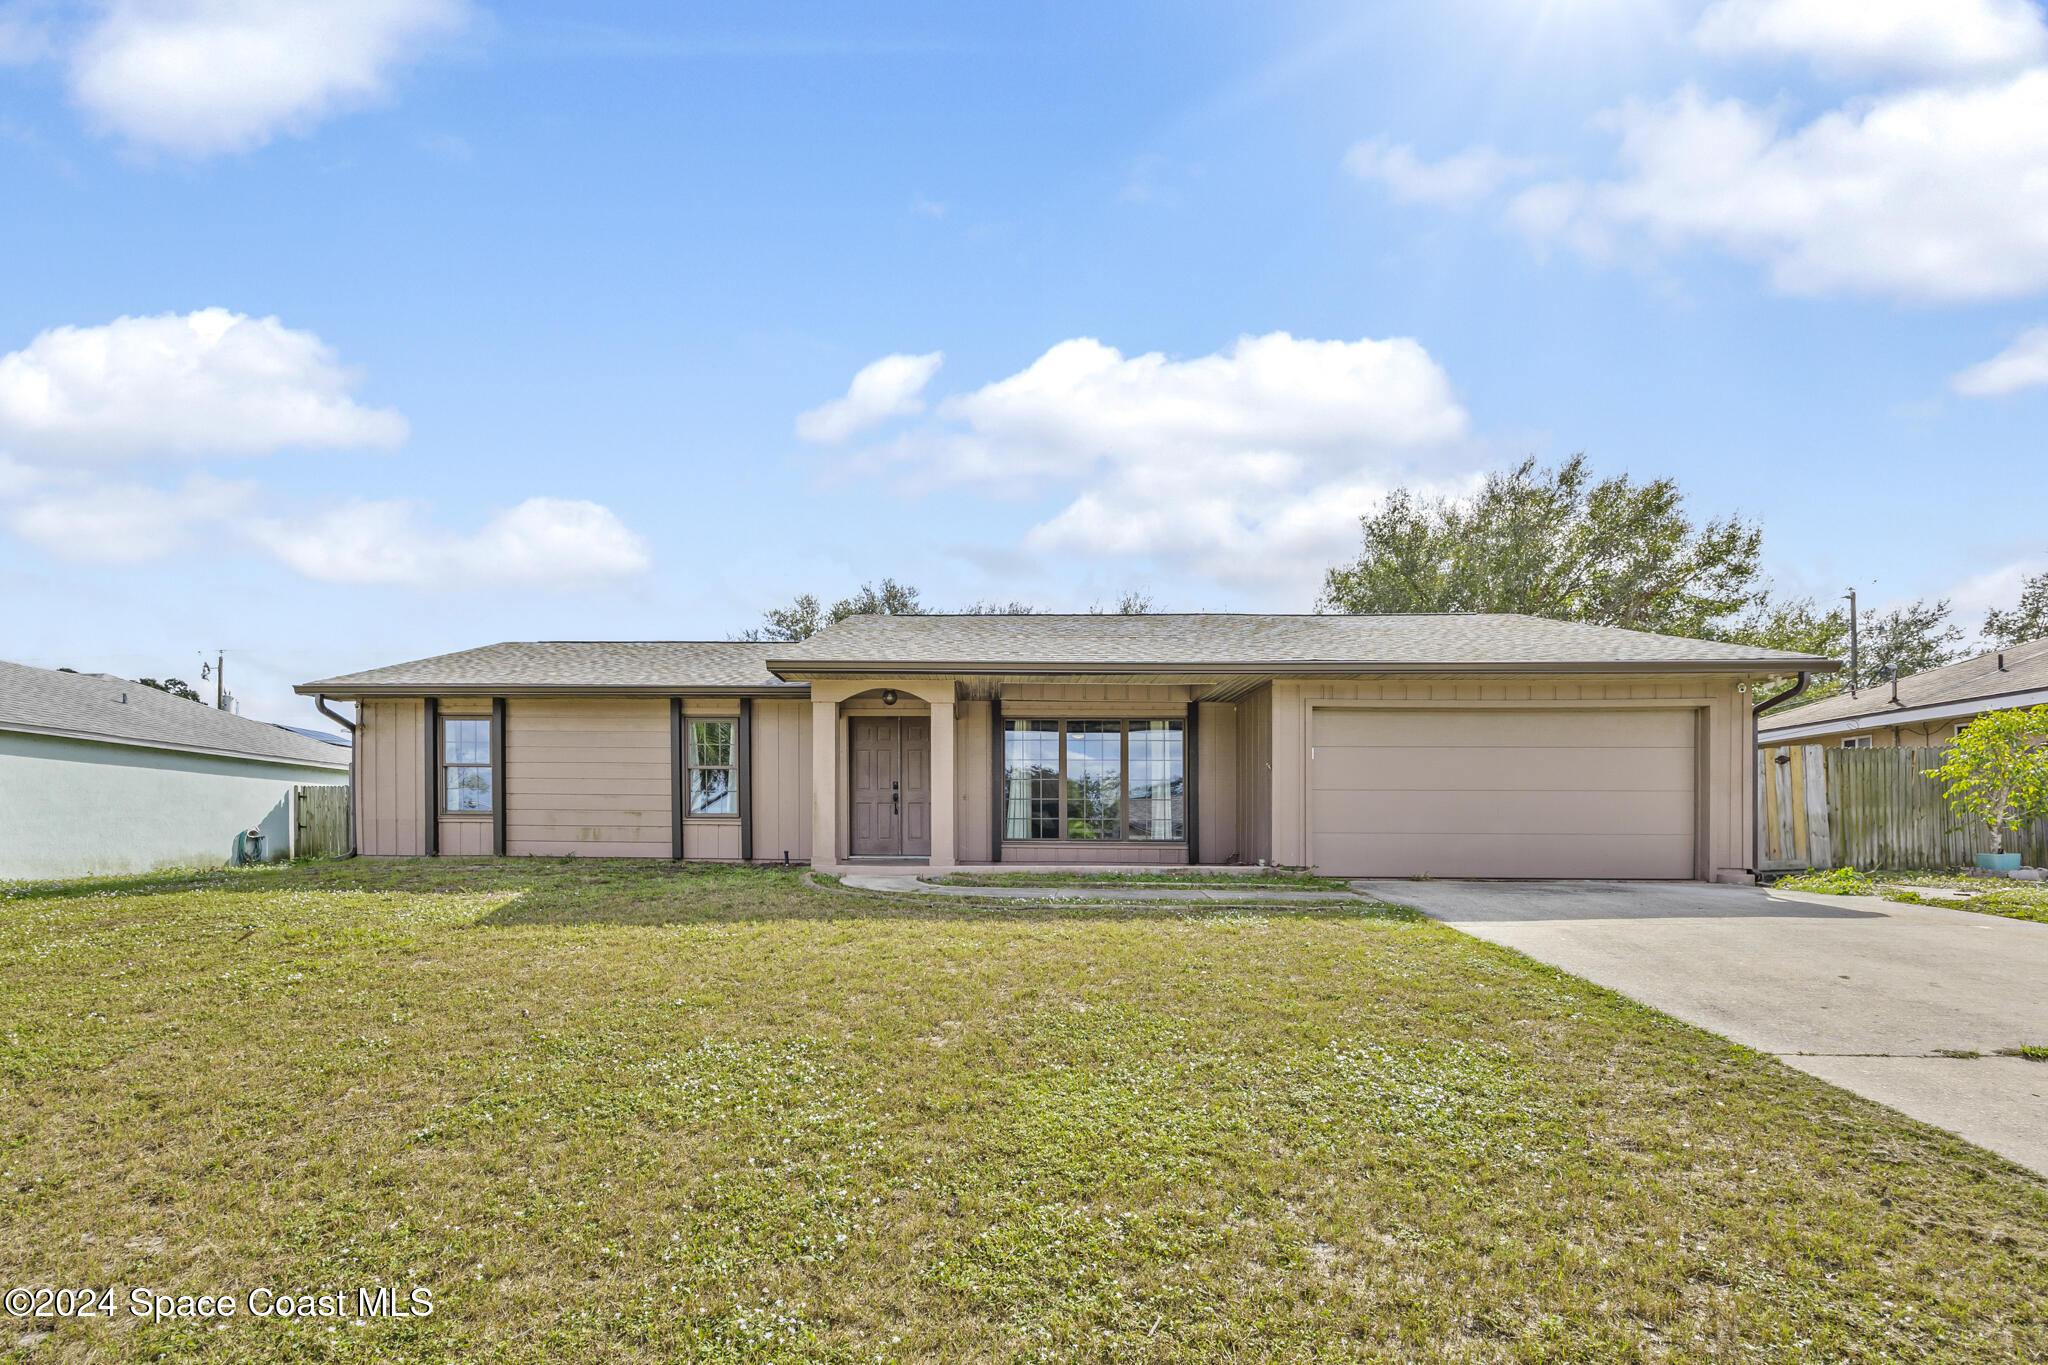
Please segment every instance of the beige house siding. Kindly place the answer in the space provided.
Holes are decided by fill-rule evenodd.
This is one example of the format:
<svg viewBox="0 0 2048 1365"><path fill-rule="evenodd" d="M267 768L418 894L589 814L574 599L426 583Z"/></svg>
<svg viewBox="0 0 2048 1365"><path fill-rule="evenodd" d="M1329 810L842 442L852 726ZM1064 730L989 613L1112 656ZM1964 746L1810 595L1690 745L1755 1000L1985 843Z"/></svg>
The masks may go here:
<svg viewBox="0 0 2048 1365"><path fill-rule="evenodd" d="M992 732L993 704L987 701L962 701L955 704L955 787L959 816L955 823L957 855L961 861L982 862L990 861L993 832L994 736Z"/></svg>
<svg viewBox="0 0 2048 1365"><path fill-rule="evenodd" d="M807 862L811 855L811 719L808 701L755 700L752 709L752 781L753 851L757 861L780 861L785 853L795 862Z"/></svg>
<svg viewBox="0 0 2048 1365"><path fill-rule="evenodd" d="M357 823L359 851L372 856L419 856L425 852L425 729L424 702L414 699L366 701L361 705L355 741L357 752Z"/></svg>
<svg viewBox="0 0 2048 1365"><path fill-rule="evenodd" d="M1241 854L1241 832L1238 817L1238 706L1227 703L1208 703L1199 706L1195 757L1197 834L1201 861L1220 865Z"/></svg>
<svg viewBox="0 0 2048 1365"><path fill-rule="evenodd" d="M505 744L507 853L519 855L667 858L672 856L670 718L666 698L513 698L508 701Z"/></svg>
<svg viewBox="0 0 2048 1365"><path fill-rule="evenodd" d="M1236 808L1240 857L1249 865L1271 860L1273 856L1273 686L1264 685L1251 692L1237 704L1237 755Z"/></svg>
<svg viewBox="0 0 2048 1365"><path fill-rule="evenodd" d="M1386 676L1264 683L1233 703L1200 703L1195 754L1198 822L1203 860L1305 864L1313 855L1308 748L1316 711L1323 707L1560 709L1574 711L1644 708L1691 712L1697 718L1697 876L1733 879L1744 874L1753 819L1751 698L1738 679L1718 676ZM668 858L672 852L670 702L666 697L513 697L507 703L505 802L508 853ZM756 860L835 861L830 849L813 849L815 811L843 820L846 716L857 713L950 716L945 747L934 734L934 761L950 748L952 860L985 864L993 838L992 705L981 698L948 703L932 682L907 679L895 708L882 706L881 682L813 700L771 698L753 702L750 803ZM421 700L365 700L358 739L360 848L368 855L415 856L425 851L427 753ZM1181 686L1034 683L1003 688L1005 717L1110 719L1187 716L1191 689ZM1006 863L1175 863L1188 856L1184 843L1007 840L1000 851ZM740 821L725 817L685 820L684 854L691 859L738 859ZM449 857L488 854L493 834L489 819L439 817L440 850ZM689 698L684 707L690 717L737 717L738 699ZM487 698L449 698L441 704L445 715L486 712ZM818 763L812 748L836 739L838 764ZM930 706L907 691L914 686L941 700Z"/></svg>

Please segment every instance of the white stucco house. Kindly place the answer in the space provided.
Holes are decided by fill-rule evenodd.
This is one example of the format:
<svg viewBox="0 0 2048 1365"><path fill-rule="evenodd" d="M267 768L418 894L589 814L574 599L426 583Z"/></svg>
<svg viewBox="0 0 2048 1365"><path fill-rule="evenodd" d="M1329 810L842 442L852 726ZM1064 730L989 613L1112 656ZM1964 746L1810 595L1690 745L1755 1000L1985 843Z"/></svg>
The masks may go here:
<svg viewBox="0 0 2048 1365"><path fill-rule="evenodd" d="M248 854L281 859L291 850L292 787L349 783L352 750L345 744L231 714L115 676L55 671L0 661L0 879L50 878L222 865ZM263 831L257 848L242 837L250 829Z"/></svg>

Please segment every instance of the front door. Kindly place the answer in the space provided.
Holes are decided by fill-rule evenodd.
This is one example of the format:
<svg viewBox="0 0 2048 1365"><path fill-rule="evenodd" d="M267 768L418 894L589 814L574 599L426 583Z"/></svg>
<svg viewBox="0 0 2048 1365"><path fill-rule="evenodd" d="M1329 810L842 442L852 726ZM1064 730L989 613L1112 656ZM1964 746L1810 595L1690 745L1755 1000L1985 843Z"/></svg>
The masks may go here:
<svg viewBox="0 0 2048 1365"><path fill-rule="evenodd" d="M930 854L929 739L928 718L857 716L851 717L849 741L851 770L850 849L853 856L893 856Z"/></svg>

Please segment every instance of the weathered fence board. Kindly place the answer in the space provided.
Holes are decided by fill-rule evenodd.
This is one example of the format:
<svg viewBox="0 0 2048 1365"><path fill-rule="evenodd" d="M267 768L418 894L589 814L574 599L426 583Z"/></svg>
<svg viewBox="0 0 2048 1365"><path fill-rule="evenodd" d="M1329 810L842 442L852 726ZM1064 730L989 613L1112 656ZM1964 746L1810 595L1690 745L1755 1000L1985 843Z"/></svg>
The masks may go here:
<svg viewBox="0 0 2048 1365"><path fill-rule="evenodd" d="M298 857L322 857L345 856L353 852L351 787L347 785L296 786L294 796L296 833L293 854Z"/></svg>
<svg viewBox="0 0 2048 1365"><path fill-rule="evenodd" d="M1970 865L1978 852L1990 852L1990 837L1980 824L1963 825L1947 810L1938 781L1924 774L1941 763L1946 750L1935 748L1830 749L1819 746L1787 746L1758 750L1758 847L1761 870L1776 871L1839 866L1867 869L1935 869ZM2024 863L2038 867L2048 861L2048 821L2042 821L2005 839L2005 851L2021 853Z"/></svg>

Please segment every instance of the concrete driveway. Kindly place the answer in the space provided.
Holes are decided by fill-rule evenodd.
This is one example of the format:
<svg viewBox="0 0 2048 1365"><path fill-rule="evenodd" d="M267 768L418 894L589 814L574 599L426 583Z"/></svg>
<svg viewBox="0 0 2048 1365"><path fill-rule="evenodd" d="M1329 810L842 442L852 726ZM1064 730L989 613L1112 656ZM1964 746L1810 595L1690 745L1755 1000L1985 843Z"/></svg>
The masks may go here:
<svg viewBox="0 0 2048 1365"><path fill-rule="evenodd" d="M1378 899L1410 905L1467 933L1513 948L1927 1122L2048 1176L2048 1063L1994 1055L2001 1049L2048 1044L2048 924L1857 897L1833 897L1704 884L1360 881L1353 885Z"/></svg>

